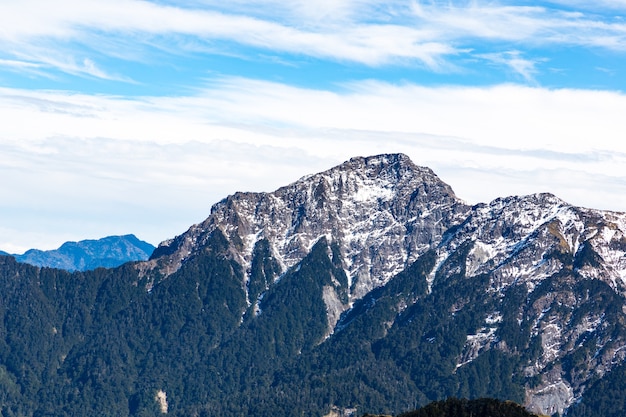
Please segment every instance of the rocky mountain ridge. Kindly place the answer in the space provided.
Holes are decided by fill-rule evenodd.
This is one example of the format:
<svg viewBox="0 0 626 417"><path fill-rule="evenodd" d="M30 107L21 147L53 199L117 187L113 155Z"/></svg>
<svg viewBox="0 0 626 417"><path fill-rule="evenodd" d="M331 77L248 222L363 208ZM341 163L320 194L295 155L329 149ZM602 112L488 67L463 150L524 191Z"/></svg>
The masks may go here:
<svg viewBox="0 0 626 417"><path fill-rule="evenodd" d="M231 255L246 271L243 286L247 290L256 246L262 241L268 243L271 255L279 267L273 270L274 275L266 278L264 289L255 293L248 303L255 303L283 273L301 261L321 237L337 244L348 281L348 298L341 302L337 287L325 289L324 297L331 334L344 311L375 289L381 287L429 250L436 250L437 260L427 279L429 292L435 279L471 279L477 276L489 276L487 291L504 301L508 290L522 288L529 300L543 284L563 275L560 284L571 288L555 288L532 302L516 306L517 321L530 327L527 338L540 341L541 351L524 370L526 378L540 376L536 386L526 388L526 403L534 411L545 413L562 412L580 398L589 382L626 359L626 338L609 336L605 313L590 313L578 318L576 309L587 308L586 303L572 288L581 280L593 279L605 283L622 298L626 293L626 214L573 207L549 193L503 198L471 207L456 197L451 188L428 169L414 165L406 155L395 154L353 159L322 173L307 176L272 193L237 193L214 206L208 219L179 236L160 245L153 255L150 266L170 275L202 248L208 236L219 229L231 244ZM503 319L502 312L496 309L485 316L483 324L474 334L469 334L456 366L462 367L490 348L510 352L522 347L506 346L498 332ZM556 370L574 352L581 352L581 339L595 337L597 348L581 371ZM463 308L463 299L449 313ZM399 314L408 306L398 306ZM556 312L555 306L569 310Z"/></svg>
<svg viewBox="0 0 626 417"><path fill-rule="evenodd" d="M561 413L580 398L590 380L601 376L626 359L626 340L622 331L617 332L611 320L623 321L626 265L626 214L574 207L549 194L538 194L528 196L503 198L476 206L465 221L447 234L437 251L437 265L430 274L431 281L438 272L445 279L459 271L444 269L445 262L457 252L465 250L464 264L454 266L465 269L464 279L485 275L489 277L488 290L504 300L510 288L522 288L526 294L526 301L515 307L521 330L525 326L529 338L540 341L541 353L523 370L527 377L541 376L538 386L526 388L526 404L535 411L551 414L555 412ZM474 335L468 335L464 354L457 366L462 366L485 349L494 348L510 350L498 336L497 330L503 318L501 311L491 311L485 318L484 326ZM618 305L597 305L588 289L582 295L575 287L592 280L598 280L607 285L618 295L613 302ZM585 359L575 370L567 369L570 354L585 355Z"/></svg>
<svg viewBox="0 0 626 417"><path fill-rule="evenodd" d="M429 169L415 166L406 155L392 154L353 159L321 173L308 176L270 193L237 193L214 205L207 219L158 247L148 261L72 274L49 268L34 268L0 256L0 354L0 404L5 415L78 415L147 416L167 410L169 415L253 415L394 414L449 397L466 398L490 397L516 401L539 414L573 417L621 417L626 406L626 300L626 214L574 207L550 194L507 197L469 207Z"/></svg>

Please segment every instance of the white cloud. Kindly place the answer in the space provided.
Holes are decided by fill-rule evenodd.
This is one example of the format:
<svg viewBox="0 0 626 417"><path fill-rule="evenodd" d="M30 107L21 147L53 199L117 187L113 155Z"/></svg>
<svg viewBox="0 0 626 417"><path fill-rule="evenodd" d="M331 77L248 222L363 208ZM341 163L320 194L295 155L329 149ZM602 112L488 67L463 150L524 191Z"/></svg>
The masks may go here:
<svg viewBox="0 0 626 417"><path fill-rule="evenodd" d="M185 9L169 6L162 6L144 1L114 1L104 2L89 0L78 2L65 1L66 5L32 0L0 6L0 39L4 39L6 51L23 55L31 53L25 42L50 43L50 39L69 40L80 43L89 42L89 32L107 31L112 36L130 37L129 42L146 41L141 37L168 34L190 35L205 40L222 40L279 52L358 62L370 65L378 65L401 59L411 59L423 62L428 66L437 67L440 57L456 53L455 48L440 43L415 28L393 24L381 24L353 23L346 26L335 26L313 29L300 28L292 25L241 14L224 13L209 9ZM301 6L309 13L313 8ZM88 45L94 50L98 50L97 45ZM59 69L66 69L60 64Z"/></svg>
<svg viewBox="0 0 626 417"><path fill-rule="evenodd" d="M182 143L193 140L208 143L218 139L267 144L289 143L290 139L277 137L274 132L264 133L268 129L287 131L338 129L378 132L422 134L462 138L476 145L523 151L538 149L570 153L610 150L626 152L626 145L621 139L621 119L626 109L626 96L616 92L565 89L557 90L509 85L503 85L485 88L471 87L425 87L413 84L390 84L372 81L346 84L341 92L299 88L283 84L239 78L224 78L213 82L193 96L126 98L111 96L94 96L72 93L0 89L0 105L7 116L0 133L5 140L38 140L52 136L86 138L104 137L163 144ZM39 123L23 123L30 119Z"/></svg>
<svg viewBox="0 0 626 417"><path fill-rule="evenodd" d="M593 2L582 0L553 0L548 2L549 3L557 5L562 5L568 7L580 8L585 10L589 10L595 13L597 13L606 9L613 11L626 10L626 0L597 0Z"/></svg>
<svg viewBox="0 0 626 417"><path fill-rule="evenodd" d="M4 117L0 129L0 173L6 180L1 183L0 228L4 230L0 249L33 246L35 241L46 247L58 247L60 235L74 240L130 232L155 243L184 231L190 225L207 217L210 205L234 191L269 191L354 156L390 152L406 152L417 164L430 166L463 198L471 202L486 201L502 195L549 191L577 205L626 211L626 143L620 139L626 106L626 96L619 93L577 90L554 90L507 85L488 88L432 87L365 82L346 85L341 92L322 91L247 79L231 78L216 80L193 96L127 98L61 92L0 89L0 111Z"/></svg>
<svg viewBox="0 0 626 417"><path fill-rule="evenodd" d="M156 48L164 51L191 46L197 52L197 41L209 44L212 51L227 50L234 44L280 54L292 54L376 66L392 64L418 63L436 71L449 70L454 57L469 53L481 42L488 42L499 54L497 42L515 42L517 47L543 45L578 46L626 50L626 23L611 16L580 12L568 12L557 9L501 4L481 1L463 2L413 2L356 0L339 2L326 0L283 2L264 0L249 2L194 2L176 6L137 0L113 0L105 2L94 0L61 0L53 3L41 0L0 3L0 44L6 61L17 60L52 66L61 71L110 79L125 79L97 66L94 56L105 54L128 59ZM510 64L526 77L529 73L528 60L509 60ZM108 36L114 47L101 47L104 32ZM183 42L171 40L177 36L190 37L196 41Z"/></svg>
<svg viewBox="0 0 626 417"><path fill-rule="evenodd" d="M9 67L21 70L26 70L30 69L39 68L40 66L41 65L29 62L21 61L0 59L0 66L7 67Z"/></svg>
<svg viewBox="0 0 626 417"><path fill-rule="evenodd" d="M479 57L487 60L499 65L502 65L507 67L516 74L529 83L536 84L535 75L538 71L536 67L539 61L523 58L521 51L507 51L500 53L479 54Z"/></svg>

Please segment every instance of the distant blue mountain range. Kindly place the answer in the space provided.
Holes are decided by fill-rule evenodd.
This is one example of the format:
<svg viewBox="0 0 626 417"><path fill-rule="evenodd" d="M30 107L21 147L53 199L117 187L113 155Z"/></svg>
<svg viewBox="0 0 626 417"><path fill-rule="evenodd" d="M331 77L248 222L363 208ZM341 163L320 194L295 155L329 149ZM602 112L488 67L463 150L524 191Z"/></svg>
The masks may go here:
<svg viewBox="0 0 626 417"><path fill-rule="evenodd" d="M110 268L118 266L126 262L147 260L156 248L149 243L141 240L132 234L121 236L111 236L96 240L84 240L77 242L66 242L57 249L44 251L36 249L31 249L20 255L0 251L0 255L9 255L15 257L16 261L42 267L50 267L72 271L80 271L91 270L101 267Z"/></svg>

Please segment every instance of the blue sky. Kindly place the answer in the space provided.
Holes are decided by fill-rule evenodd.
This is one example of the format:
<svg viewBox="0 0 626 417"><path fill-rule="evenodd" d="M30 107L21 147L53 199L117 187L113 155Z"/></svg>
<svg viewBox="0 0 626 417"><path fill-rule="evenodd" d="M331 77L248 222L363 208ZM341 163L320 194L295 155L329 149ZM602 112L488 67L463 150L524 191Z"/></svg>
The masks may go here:
<svg viewBox="0 0 626 417"><path fill-rule="evenodd" d="M207 218L211 204L236 191L271 191L302 176L323 170L354 156L403 151L418 164L432 167L466 202L487 202L499 196L548 191L576 205L626 212L626 143L623 139L626 109L626 0L528 2L505 1L235 0L231 1L27 0L0 3L0 188L0 249L17 253L32 247L50 249L65 241L130 233L156 244Z"/></svg>

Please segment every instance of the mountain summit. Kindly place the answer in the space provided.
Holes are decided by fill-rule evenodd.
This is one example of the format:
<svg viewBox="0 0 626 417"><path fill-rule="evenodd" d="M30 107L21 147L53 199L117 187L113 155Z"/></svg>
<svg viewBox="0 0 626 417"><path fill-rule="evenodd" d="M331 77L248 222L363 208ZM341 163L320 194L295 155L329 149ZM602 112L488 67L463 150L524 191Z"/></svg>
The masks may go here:
<svg viewBox="0 0 626 417"><path fill-rule="evenodd" d="M139 416L165 413L172 415L319 415L394 414L449 397L479 398L488 397L519 402L535 413L550 415L566 413L568 417L622 417L626 403L626 214L575 207L550 194L505 197L470 207L429 169L415 165L403 154L357 157L329 170L306 177L270 193L236 193L214 205L207 219L158 247L149 260L113 269L71 274L47 268L37 269L0 256L0 334L6 335L0 344L0 394L6 415L96 415Z"/></svg>
<svg viewBox="0 0 626 417"><path fill-rule="evenodd" d="M219 228L232 245L234 258L244 267L248 280L255 247L261 242L267 242L282 272L299 262L322 236L338 245L350 284L350 300L358 299L373 289L382 285L429 249L437 245L446 230L463 219L469 208L428 168L416 166L405 154L386 154L366 158L358 157L322 173L307 176L292 184L270 193L235 193L214 206L208 219L198 225L193 226L185 233L160 245L151 257L167 275L180 267L182 261L202 249L211 233Z"/></svg>

